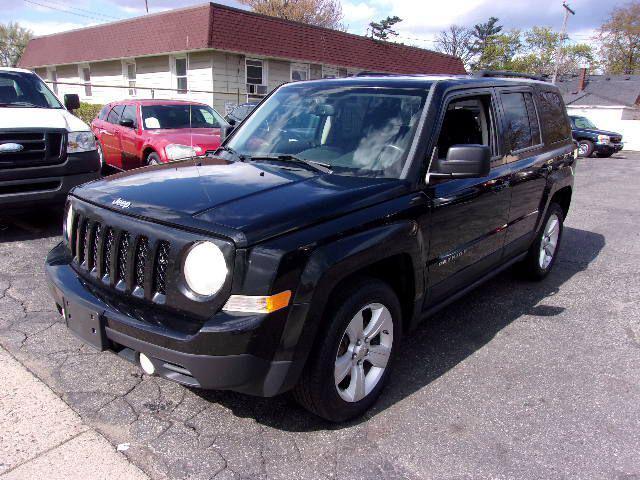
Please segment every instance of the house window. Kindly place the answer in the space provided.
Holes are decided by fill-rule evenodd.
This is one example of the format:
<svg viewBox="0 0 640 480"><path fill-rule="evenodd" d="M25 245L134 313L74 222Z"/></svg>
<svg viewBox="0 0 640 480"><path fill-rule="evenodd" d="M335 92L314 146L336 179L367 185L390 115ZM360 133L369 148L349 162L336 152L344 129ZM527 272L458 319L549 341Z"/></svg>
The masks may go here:
<svg viewBox="0 0 640 480"><path fill-rule="evenodd" d="M186 94L188 90L187 67L187 60L186 56L184 57L179 57L175 58L175 71L176 85L178 93L182 94Z"/></svg>
<svg viewBox="0 0 640 480"><path fill-rule="evenodd" d="M129 88L128 93L129 91L129 96L136 96L136 63L131 61L123 62L123 72L125 77L125 81L126 81Z"/></svg>
<svg viewBox="0 0 640 480"><path fill-rule="evenodd" d="M264 62L262 60L252 59L246 59L246 76L247 92L250 94L254 94L263 95L267 93L266 79Z"/></svg>
<svg viewBox="0 0 640 480"><path fill-rule="evenodd" d="M84 85L84 95L87 97L91 97L92 95L91 77L90 70L90 66L80 66L80 75L81 81Z"/></svg>
<svg viewBox="0 0 640 480"><path fill-rule="evenodd" d="M304 81L309 79L309 64L291 64L291 81Z"/></svg>
<svg viewBox="0 0 640 480"><path fill-rule="evenodd" d="M58 94L57 73L55 68L49 68L51 69L47 69L47 75L53 91L56 95Z"/></svg>

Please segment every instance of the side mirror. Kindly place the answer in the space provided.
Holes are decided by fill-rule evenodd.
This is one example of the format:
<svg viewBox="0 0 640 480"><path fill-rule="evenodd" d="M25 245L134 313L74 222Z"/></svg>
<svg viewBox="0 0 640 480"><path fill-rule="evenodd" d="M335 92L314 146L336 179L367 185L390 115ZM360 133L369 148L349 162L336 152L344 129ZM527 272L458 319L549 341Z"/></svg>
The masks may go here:
<svg viewBox="0 0 640 480"><path fill-rule="evenodd" d="M225 119L227 121L229 125L234 126L235 126L237 122L234 118L229 117Z"/></svg>
<svg viewBox="0 0 640 480"><path fill-rule="evenodd" d="M134 121L131 119L124 119L124 118L119 121L119 125L129 128L134 128Z"/></svg>
<svg viewBox="0 0 640 480"><path fill-rule="evenodd" d="M76 94L65 94L64 97L64 104L67 110L76 110L80 108L80 103L79 96Z"/></svg>
<svg viewBox="0 0 640 480"><path fill-rule="evenodd" d="M229 136L235 128L235 125L231 124L227 124L229 125L225 125L220 128L221 134L220 133L221 139L222 140L223 140Z"/></svg>
<svg viewBox="0 0 640 480"><path fill-rule="evenodd" d="M484 145L453 145L448 149L446 160L438 160L434 166L433 171L428 174L433 178L476 178L483 177L489 174L491 154L489 147Z"/></svg>

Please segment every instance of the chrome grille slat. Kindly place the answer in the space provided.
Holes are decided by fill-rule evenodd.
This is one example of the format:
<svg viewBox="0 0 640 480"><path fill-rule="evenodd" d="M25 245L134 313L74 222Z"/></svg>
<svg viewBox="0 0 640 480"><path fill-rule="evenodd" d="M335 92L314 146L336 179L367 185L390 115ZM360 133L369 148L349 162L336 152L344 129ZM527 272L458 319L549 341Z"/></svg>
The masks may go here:
<svg viewBox="0 0 640 480"><path fill-rule="evenodd" d="M89 264L91 269L97 271L100 264L101 264L98 253L99 253L99 244L101 237L102 231L102 227L100 223L95 223L93 230L92 239L92 248L90 260Z"/></svg>
<svg viewBox="0 0 640 480"><path fill-rule="evenodd" d="M115 239L114 232L112 228L107 228L105 234L105 238L103 247L102 266L103 280L107 282L111 279L111 266L112 252Z"/></svg>
<svg viewBox="0 0 640 480"><path fill-rule="evenodd" d="M84 225L83 244L83 263L86 268L90 269L89 261L91 234L91 221L87 220Z"/></svg>

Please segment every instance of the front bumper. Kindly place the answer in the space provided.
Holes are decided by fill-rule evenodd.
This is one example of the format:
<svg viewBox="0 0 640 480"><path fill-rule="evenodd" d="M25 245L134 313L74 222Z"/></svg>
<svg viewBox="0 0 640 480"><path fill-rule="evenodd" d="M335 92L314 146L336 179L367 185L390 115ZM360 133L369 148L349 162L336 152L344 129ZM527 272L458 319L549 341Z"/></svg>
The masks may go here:
<svg viewBox="0 0 640 480"><path fill-rule="evenodd" d="M0 172L0 209L7 211L24 210L39 206L59 206L63 204L70 190L77 186L100 178L100 163L96 151L70 154L66 162L60 165L15 169L7 169Z"/></svg>
<svg viewBox="0 0 640 480"><path fill-rule="evenodd" d="M620 143L616 143L600 144L596 143L594 144L595 152L599 153L608 154L616 153L622 150L625 144L621 142Z"/></svg>
<svg viewBox="0 0 640 480"><path fill-rule="evenodd" d="M49 254L46 261L46 272L51 292L58 307L71 331L84 341L102 350L112 350L131 362L138 363L140 352L150 358L155 368L155 374L192 387L229 390L260 396L272 396L282 392L291 361L272 361L274 352L264 348L260 351L252 351L247 345L255 344L255 337L270 317L263 315L236 315L220 312L210 318L197 331L188 333L171 329L159 322L141 319L154 317L153 313L140 313L141 308L135 308L136 316L129 314L123 305L103 294L76 273L70 264L69 254L63 244L59 244ZM268 343L270 339L264 338L261 344Z"/></svg>

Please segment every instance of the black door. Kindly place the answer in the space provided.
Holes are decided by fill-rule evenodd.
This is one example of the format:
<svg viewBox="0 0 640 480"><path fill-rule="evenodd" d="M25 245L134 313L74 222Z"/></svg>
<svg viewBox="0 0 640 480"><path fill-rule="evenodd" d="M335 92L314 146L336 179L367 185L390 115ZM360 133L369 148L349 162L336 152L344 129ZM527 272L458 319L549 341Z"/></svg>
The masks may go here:
<svg viewBox="0 0 640 480"><path fill-rule="evenodd" d="M543 144L538 113L534 99L534 93L530 87L497 89L502 111L503 133L503 148L506 153L505 160L508 171L511 188L511 204L505 241L505 260L526 250L531 243L539 217L543 209L543 199L548 175L552 167L553 156L546 151Z"/></svg>
<svg viewBox="0 0 640 480"><path fill-rule="evenodd" d="M427 258L429 294L426 307L444 300L451 293L469 284L500 262L510 202L509 171L500 152L497 107L492 89L468 91L446 99L443 107L444 115L442 119L434 158L445 158L449 147L458 144L487 144L492 150L492 167L489 174L483 178L431 180L425 190L432 203L432 212L428 235L430 246Z"/></svg>

